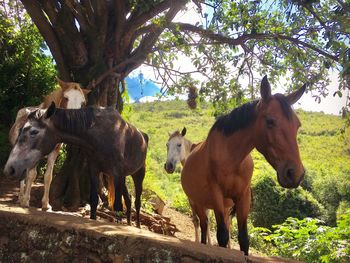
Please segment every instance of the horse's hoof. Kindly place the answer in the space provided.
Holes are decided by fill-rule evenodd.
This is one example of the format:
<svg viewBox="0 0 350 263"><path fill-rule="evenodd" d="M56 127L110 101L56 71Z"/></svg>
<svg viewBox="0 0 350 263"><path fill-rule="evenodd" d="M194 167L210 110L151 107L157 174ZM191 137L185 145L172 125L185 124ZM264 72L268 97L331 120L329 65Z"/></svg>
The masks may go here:
<svg viewBox="0 0 350 263"><path fill-rule="evenodd" d="M90 219L95 220L97 219L96 215L90 215Z"/></svg>
<svg viewBox="0 0 350 263"><path fill-rule="evenodd" d="M45 206L42 206L42 211L52 211L52 207L49 205Z"/></svg>
<svg viewBox="0 0 350 263"><path fill-rule="evenodd" d="M123 212L119 211L120 212L116 212L116 221L117 223L121 223L123 218Z"/></svg>
<svg viewBox="0 0 350 263"><path fill-rule="evenodd" d="M29 208L29 201L22 201L21 203L20 201L20 206L24 208Z"/></svg>

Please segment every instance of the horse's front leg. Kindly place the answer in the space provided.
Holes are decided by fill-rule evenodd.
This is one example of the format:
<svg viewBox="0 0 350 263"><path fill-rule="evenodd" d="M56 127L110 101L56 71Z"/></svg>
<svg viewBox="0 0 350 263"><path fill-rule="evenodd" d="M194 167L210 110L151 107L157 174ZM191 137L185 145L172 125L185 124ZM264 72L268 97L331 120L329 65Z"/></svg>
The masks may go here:
<svg viewBox="0 0 350 263"><path fill-rule="evenodd" d="M236 204L237 221L238 227L238 239L240 247L240 250L244 252L245 255L248 255L249 247L249 242L247 224L247 220L250 209L251 201L251 189L252 188L248 187L244 194L239 200Z"/></svg>
<svg viewBox="0 0 350 263"><path fill-rule="evenodd" d="M26 182L26 178L20 181L20 185L19 194L18 200L21 206L22 206L23 201L24 203L23 199L24 201L24 197ZM27 172L26 170L26 176L27 177L28 170Z"/></svg>
<svg viewBox="0 0 350 263"><path fill-rule="evenodd" d="M52 209L49 203L49 193L50 187L52 180L54 165L60 150L61 146L61 144L57 144L54 150L48 155L47 166L46 173L45 171L44 178L44 194L42 200L42 209L43 211Z"/></svg>
<svg viewBox="0 0 350 263"><path fill-rule="evenodd" d="M231 228L232 218L235 212L232 211L236 209L234 207L232 208L225 208L225 222L228 230L229 236L228 245L227 243L227 248L231 248L232 247L231 244Z"/></svg>
<svg viewBox="0 0 350 263"><path fill-rule="evenodd" d="M20 199L20 205L23 207L29 207L30 197L31 190L32 184L35 179L37 175L36 165L33 169L29 170L27 170L26 178L25 179L24 194L22 199Z"/></svg>
<svg viewBox="0 0 350 263"><path fill-rule="evenodd" d="M217 224L217 239L219 246L223 247L227 247L227 245L229 241L229 232L226 224L225 217L225 213L223 208L221 209L215 209L214 211Z"/></svg>

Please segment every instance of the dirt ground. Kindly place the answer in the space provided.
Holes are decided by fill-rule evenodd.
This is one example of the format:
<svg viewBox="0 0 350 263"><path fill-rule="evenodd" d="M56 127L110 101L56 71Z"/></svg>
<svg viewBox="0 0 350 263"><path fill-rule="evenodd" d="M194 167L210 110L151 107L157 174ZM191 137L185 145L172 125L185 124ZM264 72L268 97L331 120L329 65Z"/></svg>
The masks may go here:
<svg viewBox="0 0 350 263"><path fill-rule="evenodd" d="M178 230L174 235L180 239L194 241L194 230L192 221L190 217L179 212L166 206L165 207L162 216L170 218L170 223L175 224ZM19 206L18 200L19 186L19 181L10 180L4 176L0 176L0 203L7 203L16 204ZM32 185L30 204L31 207L41 208L41 199L43 195L43 184L37 181ZM65 214L76 215L74 216L89 218L89 213L88 208L80 208L78 212L57 211L57 213L61 214ZM99 217L98 218L99 221L108 221L108 219ZM141 228L148 229L148 227L143 224ZM212 240L215 240L215 236L212 232ZM126 222L124 221L121 223L126 224Z"/></svg>

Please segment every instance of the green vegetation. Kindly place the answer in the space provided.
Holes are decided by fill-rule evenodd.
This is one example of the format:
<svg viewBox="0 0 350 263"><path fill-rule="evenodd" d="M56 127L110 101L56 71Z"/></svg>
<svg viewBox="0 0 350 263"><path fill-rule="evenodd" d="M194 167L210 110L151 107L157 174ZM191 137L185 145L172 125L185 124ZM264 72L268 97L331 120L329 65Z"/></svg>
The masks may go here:
<svg viewBox="0 0 350 263"><path fill-rule="evenodd" d="M294 190L285 189L279 186L275 172L260 153L254 150L253 155L255 167L252 183L254 201L250 217L250 231L252 238L252 245L260 251L268 254L292 257L310 262L345 262L348 257L341 256L349 252L349 245L342 236L338 241L339 233L349 232L349 225L343 223L350 218L346 212L350 207L350 156L349 129L344 130L345 122L341 117L317 113L311 113L298 110L298 115L302 123L298 137L301 155L307 173L302 186ZM213 109L207 104L202 104L198 110L190 110L184 101L171 101L140 104L135 104L132 111L128 113L128 120L148 134L150 138L149 149L147 161L147 171L144 186L156 192L169 206L186 213L190 213L187 199L181 188L180 177L181 166L172 174L167 174L163 167L166 160L166 144L169 132L187 127L187 138L194 142L198 142L206 138L208 132L214 122ZM291 240L286 238L288 232L293 232L293 242L300 245L289 251ZM304 253L304 246L308 246L313 254ZM335 254L340 245L344 247L341 253ZM237 230L233 227L233 239ZM317 231L312 231L317 225ZM344 229L339 228L340 224Z"/></svg>
<svg viewBox="0 0 350 263"><path fill-rule="evenodd" d="M44 53L46 46L36 27L35 28L27 16L23 17L20 24L18 24L17 18L6 15L0 11L0 56L1 60L0 67L0 123L9 125L14 119L18 110L25 106L33 106L41 103L43 95L48 93L55 87L56 79L56 71L51 57Z"/></svg>

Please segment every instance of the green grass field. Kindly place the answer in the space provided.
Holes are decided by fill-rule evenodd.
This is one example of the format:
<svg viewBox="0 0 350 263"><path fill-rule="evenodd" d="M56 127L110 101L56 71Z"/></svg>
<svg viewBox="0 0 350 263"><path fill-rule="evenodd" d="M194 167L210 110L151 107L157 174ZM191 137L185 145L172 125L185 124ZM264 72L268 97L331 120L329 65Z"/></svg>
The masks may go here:
<svg viewBox="0 0 350 263"><path fill-rule="evenodd" d="M344 133L345 122L340 117L321 113L311 113L298 110L297 113L303 125L299 131L298 140L302 159L308 174L302 188L308 193L302 193L306 199L315 198L324 208L322 216L330 222L334 223L336 213L339 208L343 209L349 206L350 196L350 138L348 129ZM168 175L163 168L166 158L166 144L169 133L187 127L186 137L194 142L199 142L206 138L207 134L215 120L212 115L213 109L206 103L194 110L189 109L185 101L170 101L168 102L158 102L139 104L133 104L130 112L124 113L128 121L147 133L150 138L147 162L147 171L144 186L154 191L172 207L184 212L189 212L187 201L180 184L180 165L174 174ZM253 187L265 177L269 177L276 183L276 173L260 153L254 150L253 155L255 167L252 183ZM280 188L277 184L273 187L281 192L285 191L287 195L291 192Z"/></svg>

